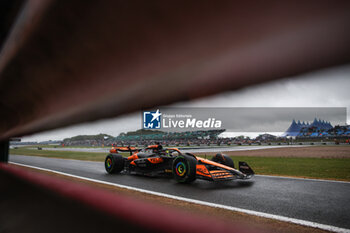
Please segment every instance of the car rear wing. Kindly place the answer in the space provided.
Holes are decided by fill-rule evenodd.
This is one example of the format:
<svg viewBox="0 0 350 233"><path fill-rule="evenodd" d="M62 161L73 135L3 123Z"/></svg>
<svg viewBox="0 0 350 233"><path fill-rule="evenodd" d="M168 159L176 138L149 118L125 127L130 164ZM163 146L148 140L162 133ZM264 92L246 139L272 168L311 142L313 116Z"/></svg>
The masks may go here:
<svg viewBox="0 0 350 233"><path fill-rule="evenodd" d="M136 152L142 150L135 147L132 147L128 146L126 147L112 147L112 150L111 148L110 153L117 153L118 151L121 152L130 152L130 156L133 152Z"/></svg>

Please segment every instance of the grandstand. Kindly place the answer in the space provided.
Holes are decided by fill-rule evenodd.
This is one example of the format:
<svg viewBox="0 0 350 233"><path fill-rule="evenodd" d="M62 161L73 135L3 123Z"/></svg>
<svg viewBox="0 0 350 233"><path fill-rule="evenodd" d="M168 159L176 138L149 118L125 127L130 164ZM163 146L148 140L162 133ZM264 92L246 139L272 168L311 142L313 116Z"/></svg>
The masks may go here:
<svg viewBox="0 0 350 233"><path fill-rule="evenodd" d="M218 137L218 135L225 131L226 130L219 130L197 131L175 132L167 132L157 131L147 130L141 129L143 130L138 130L133 132L123 133L122 133L114 139L118 141L125 140L158 140L179 139L185 140L188 139L214 139Z"/></svg>
<svg viewBox="0 0 350 233"><path fill-rule="evenodd" d="M140 129L140 130L123 133L116 137L111 137L113 136L103 134L95 135L81 135L70 138L63 139L62 146L100 146L123 145L148 145L153 143L158 142L164 145L172 145L176 146L183 145L210 145L214 144L218 145L223 144L231 144L231 139L227 138L221 138L217 137L226 130L223 129L219 130L197 131L175 132L167 132L152 130Z"/></svg>
<svg viewBox="0 0 350 233"><path fill-rule="evenodd" d="M96 135L81 135L63 140L62 146L107 146L118 145L122 146L129 145L143 146L152 144L157 142L165 146L204 146L235 145L260 145L264 144L271 145L276 145L313 143L349 143L350 139L350 125L340 126L338 125L333 127L330 122L319 119L315 119L312 123L293 120L290 126L282 136L276 136L269 134L262 134L253 139L244 136L232 137L219 137L219 135L225 131L224 129L218 130L175 132L167 132L152 130L140 129L140 130L123 133L116 137L109 135L102 134ZM293 136L292 140L286 136Z"/></svg>
<svg viewBox="0 0 350 233"><path fill-rule="evenodd" d="M349 137L350 135L350 126L348 125L342 126L336 125L338 126L333 127L330 122L315 118L313 122L312 123L306 122L307 123L303 122L301 123L300 121L296 122L293 118L293 120L290 126L287 130L283 135L284 137L291 136L302 138L328 137Z"/></svg>

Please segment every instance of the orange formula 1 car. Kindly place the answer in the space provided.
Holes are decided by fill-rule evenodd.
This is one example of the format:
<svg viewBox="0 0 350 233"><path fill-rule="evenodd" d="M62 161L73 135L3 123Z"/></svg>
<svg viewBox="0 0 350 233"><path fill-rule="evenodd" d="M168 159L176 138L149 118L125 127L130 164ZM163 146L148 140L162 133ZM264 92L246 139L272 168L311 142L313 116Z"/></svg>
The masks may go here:
<svg viewBox="0 0 350 233"><path fill-rule="evenodd" d="M183 153L176 148L171 148L163 149L161 145L152 145L142 149L138 149L134 147L113 147L110 151L105 160L105 169L109 174L122 172L132 174L138 174L148 176L163 176L174 177L178 182L185 183L193 182L197 178L212 181L220 181L238 179L249 179L255 174L246 162L239 162L239 166L238 170L234 168L234 164L231 158L221 153L217 154L210 160L198 157L190 153ZM130 157L124 157L117 151L130 153Z"/></svg>

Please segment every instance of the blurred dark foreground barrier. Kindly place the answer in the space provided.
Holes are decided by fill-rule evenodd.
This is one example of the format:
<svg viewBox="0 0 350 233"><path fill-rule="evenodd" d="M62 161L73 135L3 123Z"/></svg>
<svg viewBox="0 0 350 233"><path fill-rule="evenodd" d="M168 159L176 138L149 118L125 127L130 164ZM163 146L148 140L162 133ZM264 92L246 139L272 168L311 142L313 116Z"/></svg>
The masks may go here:
<svg viewBox="0 0 350 233"><path fill-rule="evenodd" d="M50 176L33 172L10 165L0 163L0 232L34 232L38 233L75 232L170 232L178 233L227 232L256 232L240 223L234 224L229 224L217 219L194 215L189 213L144 202L89 186L75 183Z"/></svg>
<svg viewBox="0 0 350 233"><path fill-rule="evenodd" d="M271 1L239 2L227 0L217 2L209 1L162 1L158 0L146 1L141 0L129 1L110 0L104 1L60 1L56 0L38 1L25 1L2 47L0 57L0 140L73 124L121 115L133 111L195 98L302 73L326 67L350 63L350 1Z"/></svg>
<svg viewBox="0 0 350 233"><path fill-rule="evenodd" d="M186 0L170 1L120 1L116 0L98 1L76 1L40 0L22 1L3 0L0 11L0 113L0 161L7 161L7 140L11 137L30 134L82 122L111 117L142 109L200 97L326 67L348 63L350 59L350 1L261 1L257 2L215 1L190 1ZM76 185L1 164L0 232L146 232L244 232L244 225L229 226L207 218L201 218L124 198L81 185ZM10 14L5 14L7 7L19 12L17 18Z"/></svg>

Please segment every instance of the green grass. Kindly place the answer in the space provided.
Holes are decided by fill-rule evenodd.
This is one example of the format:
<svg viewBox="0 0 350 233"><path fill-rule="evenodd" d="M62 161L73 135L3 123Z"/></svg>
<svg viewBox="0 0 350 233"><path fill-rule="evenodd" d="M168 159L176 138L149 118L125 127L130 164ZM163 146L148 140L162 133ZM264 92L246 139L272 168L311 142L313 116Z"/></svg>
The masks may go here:
<svg viewBox="0 0 350 233"><path fill-rule="evenodd" d="M309 158L263 157L255 157L233 156L231 157L237 167L239 161L244 161L248 163L257 174L274 175L287 176L304 177L326 179L346 180L350 182L350 159L344 158L334 158L330 159L322 158ZM105 157L107 153L76 152L68 151L49 151L21 148L16 149L10 149L10 154L26 155L33 156L39 156L53 158L58 158L82 160L93 161L104 161ZM130 153L122 153L126 156Z"/></svg>
<svg viewBox="0 0 350 233"><path fill-rule="evenodd" d="M65 146L63 147L59 145L50 145L42 144L39 144L35 145L28 145L20 147L17 148L35 148L39 147L46 148L104 148L101 146ZM12 145L15 147L16 147L16 145ZM107 148L111 148L109 147L104 147Z"/></svg>
<svg viewBox="0 0 350 233"><path fill-rule="evenodd" d="M88 152L82 152L76 151L78 152L70 151L56 151L40 150L21 148L17 148L19 149L10 149L10 154L15 155L22 155L37 156L53 158L75 159L78 160L99 161L104 161L105 157L106 157L106 153L100 152L102 153L92 152L94 153Z"/></svg>

